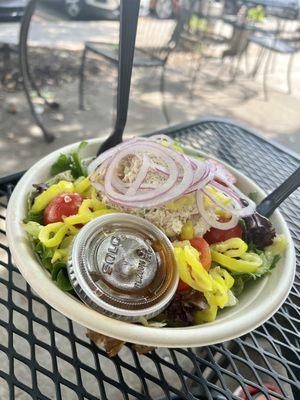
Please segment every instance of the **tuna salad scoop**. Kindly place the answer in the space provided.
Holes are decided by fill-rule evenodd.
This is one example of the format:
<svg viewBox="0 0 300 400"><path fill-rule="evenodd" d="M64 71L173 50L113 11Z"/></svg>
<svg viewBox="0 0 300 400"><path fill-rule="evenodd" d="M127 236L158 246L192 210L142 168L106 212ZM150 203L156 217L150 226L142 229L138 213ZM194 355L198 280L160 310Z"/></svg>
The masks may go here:
<svg viewBox="0 0 300 400"><path fill-rule="evenodd" d="M129 140L107 151L91 162L89 166L90 180L97 192L98 198L108 206L124 212L143 217L157 226L170 238L178 236L187 224L193 227L194 234L202 236L212 227L223 229L229 229L237 225L239 218L252 214L256 205L234 186L234 177L222 166L212 160L204 160L184 154L179 146L167 136L160 135L149 138L137 138Z"/></svg>

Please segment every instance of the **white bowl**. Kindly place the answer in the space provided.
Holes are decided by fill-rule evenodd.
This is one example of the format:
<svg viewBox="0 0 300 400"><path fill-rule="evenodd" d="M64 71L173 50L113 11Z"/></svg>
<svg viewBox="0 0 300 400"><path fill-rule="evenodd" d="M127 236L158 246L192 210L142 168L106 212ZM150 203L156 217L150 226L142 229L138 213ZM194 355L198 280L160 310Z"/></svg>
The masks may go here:
<svg viewBox="0 0 300 400"><path fill-rule="evenodd" d="M190 347L203 346L223 342L242 335L256 328L272 316L279 308L287 297L293 283L295 270L295 255L293 243L286 222L277 210L271 218L277 233L283 233L287 239L287 248L282 258L272 273L257 281L251 283L242 294L237 305L233 307L224 309L220 312L216 321L202 325L180 328L151 328L119 321L103 315L93 310L78 300L60 290L55 284L46 270L41 266L33 252L21 223L26 214L27 195L32 191L32 184L45 181L49 176L49 168L61 152L67 153L77 148L78 144L72 144L50 154L35 164L22 178L17 185L10 199L7 212L7 234L9 245L14 261L25 279L37 294L55 309L71 319L92 330L124 341L158 347ZM254 182L238 171L228 166L231 171L237 176L240 188L246 193L257 191L262 199L264 193ZM102 140L90 140L88 146L82 152L83 157L94 156Z"/></svg>

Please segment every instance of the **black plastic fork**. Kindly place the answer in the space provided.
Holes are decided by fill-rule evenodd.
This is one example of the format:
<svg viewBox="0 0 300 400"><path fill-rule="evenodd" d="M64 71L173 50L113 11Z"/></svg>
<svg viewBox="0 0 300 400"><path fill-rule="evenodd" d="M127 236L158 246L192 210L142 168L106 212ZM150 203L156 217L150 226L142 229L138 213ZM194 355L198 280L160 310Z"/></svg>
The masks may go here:
<svg viewBox="0 0 300 400"><path fill-rule="evenodd" d="M291 175L279 186L272 192L258 205L256 210L258 214L262 216L267 218L271 216L277 207L293 192L300 186L300 166L292 175Z"/></svg>
<svg viewBox="0 0 300 400"><path fill-rule="evenodd" d="M115 126L112 133L102 144L99 149L98 154L99 154L122 142L122 139L127 119L129 98L132 71L138 18L140 4L140 0L122 0L121 3L120 27L119 34L119 54L118 77L117 102L117 109Z"/></svg>

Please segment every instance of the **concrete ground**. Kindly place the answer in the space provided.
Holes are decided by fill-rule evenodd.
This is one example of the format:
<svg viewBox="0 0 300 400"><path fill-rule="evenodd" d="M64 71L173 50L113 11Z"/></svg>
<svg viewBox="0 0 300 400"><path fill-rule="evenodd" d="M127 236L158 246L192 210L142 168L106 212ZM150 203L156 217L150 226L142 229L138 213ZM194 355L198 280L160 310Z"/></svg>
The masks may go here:
<svg viewBox="0 0 300 400"><path fill-rule="evenodd" d="M230 83L219 79L214 75L220 66L213 63L206 62L193 88L193 99L190 93L190 79L179 70L169 70L166 75L166 85L165 100L171 123L174 124L209 115L215 115L240 120L261 131L262 134L281 143L295 151L300 152L299 85L300 78L294 74L295 89L292 95L286 94L284 84L279 80L272 80L270 87L270 100L264 101L262 93L262 84L259 76L255 82L242 75L238 76L235 82ZM97 136L106 136L112 130L113 111L113 96L115 89L115 71L99 63L101 68L99 76L88 77L86 88L86 111L78 111L78 81L73 81L53 90L55 99L61 103L61 109L57 112L45 112L42 116L48 129L55 133L56 139L52 144L46 144L38 127L34 124L22 92L0 94L0 156L3 161L0 166L0 174L3 175L27 168L44 155L55 149L71 142ZM161 111L161 98L158 88L158 75L149 80L146 72L143 77L140 72L133 75L133 80L126 134L130 135L147 133L167 126ZM6 108L11 104L16 105L16 114L9 113Z"/></svg>

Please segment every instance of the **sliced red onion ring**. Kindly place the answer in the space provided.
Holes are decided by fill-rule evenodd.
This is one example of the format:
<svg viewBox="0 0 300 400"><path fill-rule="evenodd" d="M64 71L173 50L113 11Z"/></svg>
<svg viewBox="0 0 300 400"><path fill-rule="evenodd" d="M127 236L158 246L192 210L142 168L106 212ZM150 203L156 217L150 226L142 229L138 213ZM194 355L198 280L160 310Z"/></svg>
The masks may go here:
<svg viewBox="0 0 300 400"><path fill-rule="evenodd" d="M197 206L200 214L207 223L209 225L215 228L221 229L222 230L226 230L230 229L234 227L238 224L238 218L235 216L233 214L230 220L226 222L222 222L218 221L215 215L213 215L206 210L203 203L203 198L204 194L203 194L202 190L198 190L196 196Z"/></svg>
<svg viewBox="0 0 300 400"><path fill-rule="evenodd" d="M154 135L149 138L149 140L157 142L167 141L168 143L172 143L175 141L172 138L166 135L162 134L157 134L159 135Z"/></svg>
<svg viewBox="0 0 300 400"><path fill-rule="evenodd" d="M105 152L94 160L89 167L89 171L95 170L91 179L93 186L102 192L115 204L126 208L157 208L188 193L197 192L197 202L200 213L209 225L223 229L229 229L237 224L238 217L250 215L255 211L255 203L248 198L231 183L222 179L227 186L222 185L214 180L219 175L215 164L208 161L200 161L176 151L169 146L165 146L160 142L165 141L171 144L174 140L164 135L157 135L149 139L143 138L135 138L121 144ZM123 182L117 174L117 169L122 159L133 154L142 160L141 167L132 183ZM216 205L229 212L232 216L230 221L223 223L214 218L205 208L203 204L203 194L210 198ZM231 206L224 205L205 189L208 183L228 196L232 202ZM148 171L151 169L164 175L164 180L158 184L150 184L146 182ZM103 184L97 181L97 173L103 177ZM245 199L249 204L244 208L240 198Z"/></svg>
<svg viewBox="0 0 300 400"><path fill-rule="evenodd" d="M142 159L142 164L134 182L132 183L128 189L125 194L129 196L135 195L137 191L140 187L145 179L149 169L150 165L150 160L147 154L143 154Z"/></svg>
<svg viewBox="0 0 300 400"><path fill-rule="evenodd" d="M228 196L234 201L234 200L238 202L239 206L239 207L234 210L230 211L227 207L228 206L223 205L215 199L213 195L212 195L214 199L218 202L219 206L225 210L233 213L237 216L242 217L248 216L253 214L256 208L256 204L249 198L236 188L233 184L229 183L230 187L229 188L223 185L221 185L216 182L212 182L211 184L220 191L227 195ZM244 199L248 204L248 205L244 207L242 201L241 203L241 199Z"/></svg>
<svg viewBox="0 0 300 400"><path fill-rule="evenodd" d="M148 143L146 148L145 144L139 144L137 143L128 150L119 152L112 162L108 171L105 177L105 191L107 196L115 203L124 206L140 208L152 208L165 203L183 195L185 191L190 185L193 179L193 172L190 165L182 156L182 155L168 148L164 148L160 145L155 143ZM122 158L133 153L133 149L136 152L147 151L155 156L163 159L169 171L169 175L165 182L151 192L145 193L137 193L133 196L127 196L115 191L111 183L111 178L116 167ZM178 182L179 168L182 168L182 178Z"/></svg>
<svg viewBox="0 0 300 400"><path fill-rule="evenodd" d="M90 174L94 171L106 160L110 157L114 156L118 151L118 150L123 149L137 142L145 141L147 139L141 138L133 138L119 144L108 150L107 150L101 154L89 164L88 169L88 173Z"/></svg>
<svg viewBox="0 0 300 400"><path fill-rule="evenodd" d="M136 194L130 196L117 192L113 187L111 181L116 168L120 161L125 157L136 152L140 152L145 151L145 146L142 144L136 144L129 149L125 149L117 154L113 160L106 174L104 183L105 187L105 191L107 195L111 200L119 203L120 201L124 204L134 201L134 203L152 199L164 193L173 187L177 180L178 176L178 169L176 164L174 160L170 157L163 153L162 149L155 149L156 153L159 157L163 157L169 170L169 176L167 180L159 187L155 189L150 193Z"/></svg>

